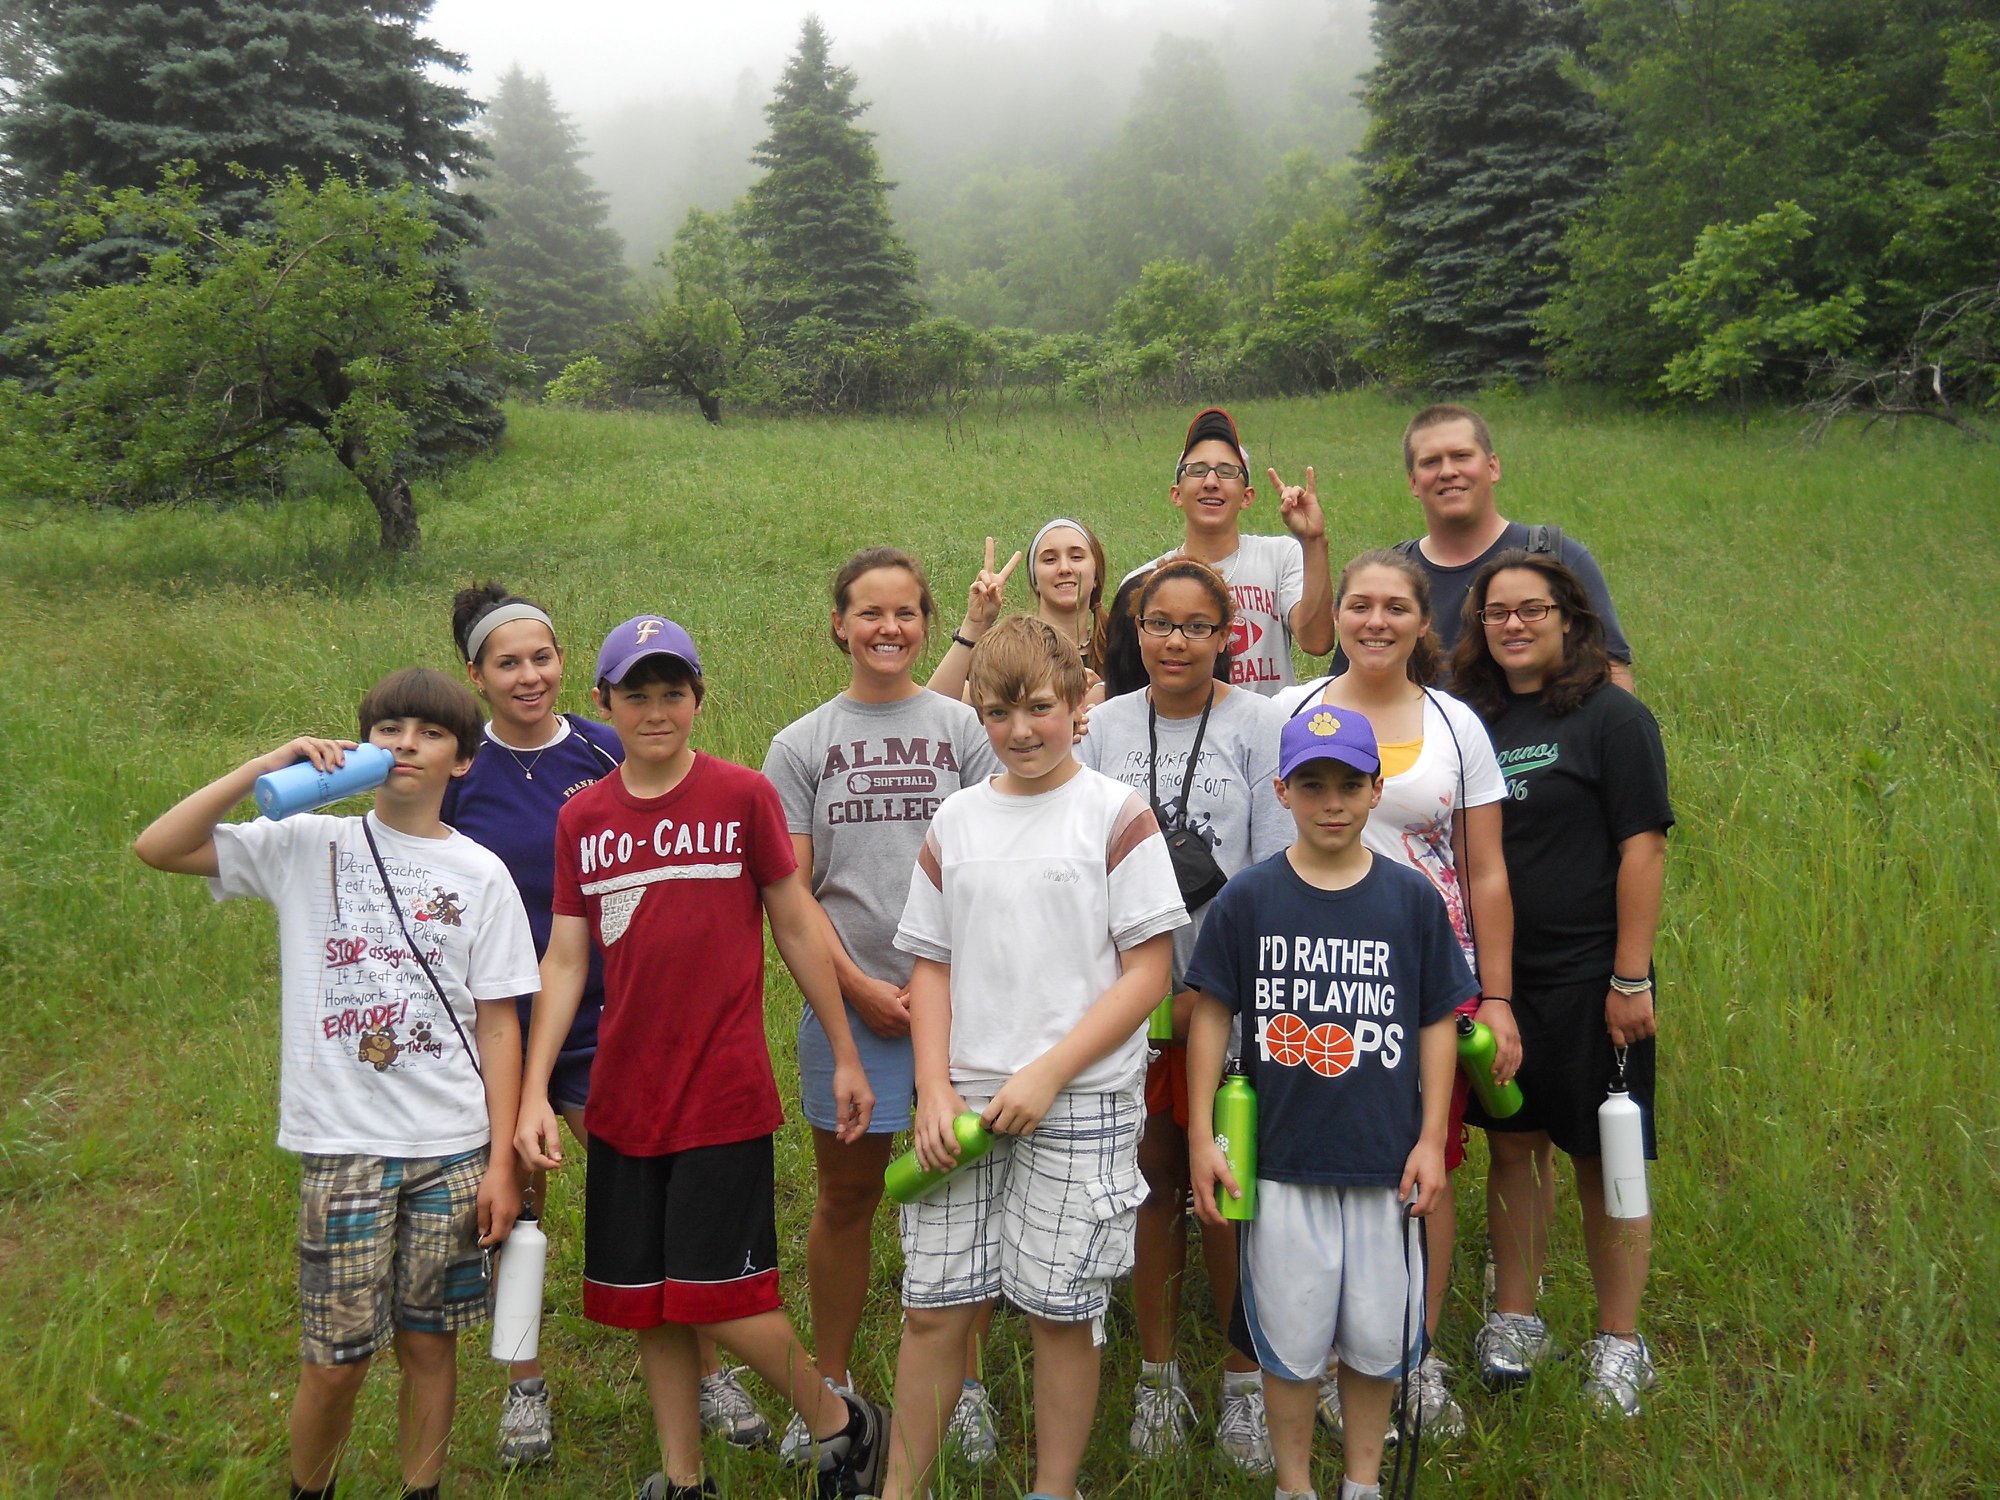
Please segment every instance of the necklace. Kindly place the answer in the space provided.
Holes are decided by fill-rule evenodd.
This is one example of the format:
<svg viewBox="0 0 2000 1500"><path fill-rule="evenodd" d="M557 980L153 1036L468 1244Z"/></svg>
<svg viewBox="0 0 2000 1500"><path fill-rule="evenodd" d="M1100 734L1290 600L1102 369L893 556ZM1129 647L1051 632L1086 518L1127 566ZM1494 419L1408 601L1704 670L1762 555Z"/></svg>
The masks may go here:
<svg viewBox="0 0 2000 1500"><path fill-rule="evenodd" d="M534 767L545 754L565 736L559 734L535 751L531 759L523 761L519 753L489 730L487 739L507 752L514 761L522 770L526 780L532 782L534 778Z"/></svg>

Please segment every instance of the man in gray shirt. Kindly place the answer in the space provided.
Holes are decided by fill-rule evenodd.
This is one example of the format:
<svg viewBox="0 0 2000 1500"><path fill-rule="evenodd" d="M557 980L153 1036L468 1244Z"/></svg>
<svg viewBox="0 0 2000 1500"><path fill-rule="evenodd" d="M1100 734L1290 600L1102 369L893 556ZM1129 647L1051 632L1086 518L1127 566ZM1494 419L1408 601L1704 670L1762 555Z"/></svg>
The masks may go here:
<svg viewBox="0 0 2000 1500"><path fill-rule="evenodd" d="M1493 493L1502 471L1486 422L1473 410L1460 405L1440 404L1420 410L1404 431L1403 450L1411 491L1424 510L1427 533L1397 547L1422 565L1431 583L1433 624L1448 654L1462 633L1461 607L1480 568L1501 552L1516 548L1549 554L1577 574L1604 624L1612 680L1629 691L1633 689L1632 652L1624 636L1601 569L1589 550L1557 528L1512 522L1499 514Z"/></svg>

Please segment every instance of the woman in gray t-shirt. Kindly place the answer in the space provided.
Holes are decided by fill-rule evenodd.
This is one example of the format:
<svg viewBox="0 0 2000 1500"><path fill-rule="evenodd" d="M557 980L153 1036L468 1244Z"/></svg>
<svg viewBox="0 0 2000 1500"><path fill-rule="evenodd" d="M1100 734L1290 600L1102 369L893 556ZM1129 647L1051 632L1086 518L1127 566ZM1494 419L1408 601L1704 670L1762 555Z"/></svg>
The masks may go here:
<svg viewBox="0 0 2000 1500"><path fill-rule="evenodd" d="M927 691L912 678L936 609L917 560L897 549L873 548L854 555L837 573L833 585L832 636L851 662L846 691L781 730L768 752L763 770L778 790L798 860L827 919L849 1023L878 1104L868 1135L845 1145L835 1135L831 1049L809 1007L798 1028L802 1109L812 1127L816 1164L816 1203L806 1242L814 1344L821 1372L838 1386L851 1387L851 1353L868 1289L872 1226L894 1133L909 1127L914 1087L906 989L913 960L892 946L912 872L936 807L951 793L1000 769L975 712L961 702ZM797 1424L780 1448L810 1453L810 1436Z"/></svg>

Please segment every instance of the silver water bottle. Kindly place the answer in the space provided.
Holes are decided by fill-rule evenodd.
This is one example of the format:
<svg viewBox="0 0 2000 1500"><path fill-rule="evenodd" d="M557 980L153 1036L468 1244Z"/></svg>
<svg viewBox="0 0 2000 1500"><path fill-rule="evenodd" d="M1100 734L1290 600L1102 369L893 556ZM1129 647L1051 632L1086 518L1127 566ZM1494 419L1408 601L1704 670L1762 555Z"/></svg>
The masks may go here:
<svg viewBox="0 0 2000 1500"><path fill-rule="evenodd" d="M1650 1209L1641 1107L1632 1098L1626 1086L1626 1048L1616 1048L1617 1071L1607 1096L1598 1110L1603 1191L1606 1215L1620 1220L1648 1218Z"/></svg>
<svg viewBox="0 0 2000 1500"><path fill-rule="evenodd" d="M517 1220L500 1252L493 1311L492 1357L511 1363L529 1362L537 1358L548 1241L535 1218L525 1216Z"/></svg>

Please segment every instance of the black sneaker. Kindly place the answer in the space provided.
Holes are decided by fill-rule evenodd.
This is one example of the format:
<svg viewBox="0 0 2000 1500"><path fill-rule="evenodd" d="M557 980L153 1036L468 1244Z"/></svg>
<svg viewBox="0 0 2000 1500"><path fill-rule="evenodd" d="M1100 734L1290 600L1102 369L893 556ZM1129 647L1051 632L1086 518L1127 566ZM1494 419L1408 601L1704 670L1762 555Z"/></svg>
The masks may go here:
<svg viewBox="0 0 2000 1500"><path fill-rule="evenodd" d="M852 1497L874 1494L880 1477L889 1421L887 1410L863 1396L842 1394L851 1414L848 1426L840 1435L820 1443L822 1458L816 1477L818 1500L848 1500Z"/></svg>
<svg viewBox="0 0 2000 1500"><path fill-rule="evenodd" d="M712 1476L704 1475L699 1485L689 1486L671 1484L665 1480L662 1472L656 1471L645 1480L637 1493L636 1500L719 1500L719 1491Z"/></svg>

